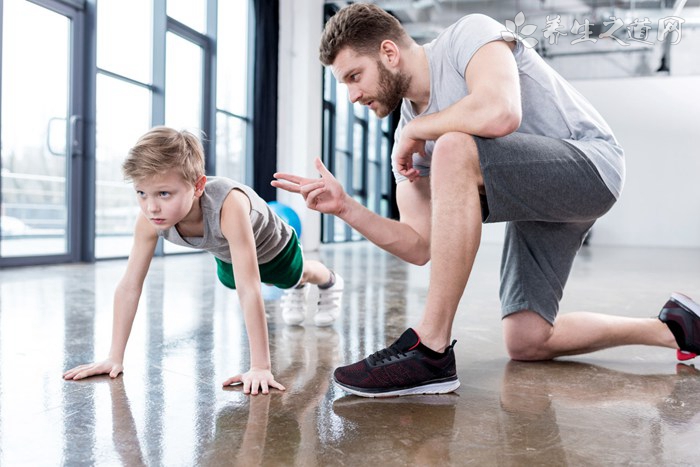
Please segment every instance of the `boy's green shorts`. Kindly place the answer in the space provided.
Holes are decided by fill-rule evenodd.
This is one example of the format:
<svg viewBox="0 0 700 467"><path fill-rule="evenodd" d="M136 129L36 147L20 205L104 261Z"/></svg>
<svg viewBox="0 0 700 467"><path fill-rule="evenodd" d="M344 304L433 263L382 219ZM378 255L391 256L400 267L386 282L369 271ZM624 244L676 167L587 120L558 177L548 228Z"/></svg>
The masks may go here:
<svg viewBox="0 0 700 467"><path fill-rule="evenodd" d="M303 253L298 239L295 232L292 230L292 237L282 251L270 262L263 264L259 264L260 277L262 282L268 284L284 289L293 287L300 282L303 271ZM222 284L229 288L234 289L236 288L232 264L228 263L217 258L215 258L217 265L217 275Z"/></svg>

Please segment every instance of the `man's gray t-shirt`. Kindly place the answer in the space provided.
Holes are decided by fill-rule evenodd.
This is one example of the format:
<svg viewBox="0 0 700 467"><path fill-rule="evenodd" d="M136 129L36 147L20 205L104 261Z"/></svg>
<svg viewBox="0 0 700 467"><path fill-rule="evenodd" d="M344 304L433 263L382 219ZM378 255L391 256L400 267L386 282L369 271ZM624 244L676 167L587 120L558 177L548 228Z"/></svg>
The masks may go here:
<svg viewBox="0 0 700 467"><path fill-rule="evenodd" d="M522 120L517 132L541 135L564 140L572 144L584 153L595 166L604 182L615 198L619 198L624 182L624 153L604 119L585 98L555 71L533 50L518 42L513 52L519 71L522 107ZM495 40L502 40L502 32L507 31L503 25L485 15L473 14L464 17L441 33L435 40L423 46L429 62L430 72L430 102L421 116L441 111L469 94L465 80L465 71L470 60L480 47ZM434 141L426 141L424 158L414 153L413 164L422 177L429 175ZM401 109L401 118L395 136L396 142L404 125L417 116L410 100L404 98ZM394 169L397 183L406 179Z"/></svg>

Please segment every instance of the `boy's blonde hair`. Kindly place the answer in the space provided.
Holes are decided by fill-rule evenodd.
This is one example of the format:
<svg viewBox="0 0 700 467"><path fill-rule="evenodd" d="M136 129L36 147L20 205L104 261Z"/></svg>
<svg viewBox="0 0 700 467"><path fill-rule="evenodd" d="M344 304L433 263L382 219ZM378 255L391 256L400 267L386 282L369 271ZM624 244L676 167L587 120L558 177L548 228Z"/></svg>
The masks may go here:
<svg viewBox="0 0 700 467"><path fill-rule="evenodd" d="M185 181L194 185L204 173L204 150L199 138L190 132L185 130L180 131L164 126L159 126L153 128L139 138L135 145L130 149L127 157L121 166L125 178L130 181L136 181L148 177L161 174L172 169L177 169Z"/></svg>

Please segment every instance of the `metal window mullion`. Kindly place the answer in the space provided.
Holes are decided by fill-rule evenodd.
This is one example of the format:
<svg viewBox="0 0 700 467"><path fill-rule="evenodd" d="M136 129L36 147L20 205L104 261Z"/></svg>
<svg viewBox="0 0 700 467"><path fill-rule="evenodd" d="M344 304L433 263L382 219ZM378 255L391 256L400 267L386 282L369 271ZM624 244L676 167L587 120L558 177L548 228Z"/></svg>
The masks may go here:
<svg viewBox="0 0 700 467"><path fill-rule="evenodd" d="M355 118L354 105L347 105L347 122L345 130L346 134L347 148L343 153L346 160L346 172L345 181L346 191L349 191L353 197L356 195L354 188L353 178L354 174L354 163L353 159L354 143L354 122ZM343 237L344 241L349 241L352 237L352 228L347 224L345 224Z"/></svg>
<svg viewBox="0 0 700 467"><path fill-rule="evenodd" d="M204 43L202 47L204 52L203 66L202 93L202 129L206 137L202 142L205 150L205 173L210 174L215 174L216 168L216 75L216 58L217 20L216 10L217 6L217 0L207 0L207 24L206 29L207 33L204 37Z"/></svg>
<svg viewBox="0 0 700 467"><path fill-rule="evenodd" d="M150 91L154 91L155 87L151 84L145 83L108 70L96 67L96 73L99 74L139 87L144 88Z"/></svg>
<svg viewBox="0 0 700 467"><path fill-rule="evenodd" d="M248 124L251 123L251 119L247 117L219 108L215 108L216 112L224 115L228 117L237 119L243 121Z"/></svg>
<svg viewBox="0 0 700 467"><path fill-rule="evenodd" d="M247 0L248 24L248 32L247 43L248 47L247 56L247 79L246 86L248 99L246 109L247 118L246 133L245 164L245 182L250 185L253 185L254 171L254 155L253 151L254 141L254 131L252 123L256 117L254 114L254 102L255 96L253 90L253 84L255 81L255 70L254 63L255 57L256 25L254 7L251 0Z"/></svg>
<svg viewBox="0 0 700 467"><path fill-rule="evenodd" d="M97 48L96 39L96 0L90 0L85 3L85 12L83 22L83 65L82 74L84 78L84 82L81 88L84 92L82 105L84 118L82 127L83 133L83 189L81 195L83 202L83 210L81 217L82 241L80 245L79 260L84 261L95 262L96 224L96 129L95 125L96 117L96 81L97 77L96 52Z"/></svg>
<svg viewBox="0 0 700 467"><path fill-rule="evenodd" d="M371 209L369 205L368 186L368 179L369 137L369 133L368 110L365 108L365 119L361 120L362 137L361 160L360 184L366 206Z"/></svg>
<svg viewBox="0 0 700 467"><path fill-rule="evenodd" d="M166 0L154 0L153 5L153 56L152 69L151 120L151 126L163 125L165 121L165 97L166 37L167 27ZM155 252L155 256L164 256L163 238L159 237Z"/></svg>
<svg viewBox="0 0 700 467"><path fill-rule="evenodd" d="M376 137L374 142L375 150L374 152L376 160L372 162L376 165L376 175L374 183L374 187L376 195L375 198L375 212L381 215L381 200L383 195L381 187L382 187L381 181L384 174L382 172L382 161L385 155L381 153L383 133L381 127L382 122L379 118L374 121L375 127L375 131Z"/></svg>
<svg viewBox="0 0 700 467"><path fill-rule="evenodd" d="M64 6L73 10L84 10L88 2L85 0L50 0L50 4L51 3L59 5ZM31 3L34 3L41 6L46 6L48 2L44 0L27 0Z"/></svg>
<svg viewBox="0 0 700 467"><path fill-rule="evenodd" d="M3 0L0 0L0 129L2 128L2 119L3 115L2 108L2 94L3 60L3 37L2 28L4 24L4 9ZM0 213L3 208L3 197L2 182L3 178L2 173L2 151L0 151ZM2 251L2 245L3 237L0 231L0 252ZM3 146L2 133L0 130L0 148ZM0 267L3 265L3 258L0 253Z"/></svg>
<svg viewBox="0 0 700 467"><path fill-rule="evenodd" d="M69 0L27 0L29 2L68 17L73 20L76 13L85 9L85 0L67 1Z"/></svg>
<svg viewBox="0 0 700 467"><path fill-rule="evenodd" d="M83 103L84 81L84 52L82 48L84 44L84 25L83 16L75 12L69 17L72 22L70 44L70 77L69 84L70 90L69 121L66 147L69 149L68 153L70 157L69 166L67 170L69 219L67 237L71 262L79 261L81 252L80 245L89 234L85 231L83 211L87 207L81 201L84 193L86 156L84 150L84 131L83 124L85 120Z"/></svg>
<svg viewBox="0 0 700 467"><path fill-rule="evenodd" d="M180 22L170 17L166 14L166 31L171 32L189 41L197 44L203 47L206 47L209 41L207 35L203 34Z"/></svg>
<svg viewBox="0 0 700 467"><path fill-rule="evenodd" d="M336 109L334 103L330 101L323 100L322 109L324 121L324 125L322 135L322 158L325 164L331 173L334 173L335 161L334 152L335 154L335 115ZM321 234L323 243L333 243L334 239L334 230L333 217L322 213L322 230ZM326 86L328 83L324 83Z"/></svg>

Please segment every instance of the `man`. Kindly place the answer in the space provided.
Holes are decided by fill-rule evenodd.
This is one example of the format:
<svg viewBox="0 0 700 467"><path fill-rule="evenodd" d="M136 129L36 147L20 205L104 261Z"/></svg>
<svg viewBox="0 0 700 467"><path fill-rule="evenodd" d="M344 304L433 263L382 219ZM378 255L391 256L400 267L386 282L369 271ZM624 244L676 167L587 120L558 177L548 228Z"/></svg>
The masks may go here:
<svg viewBox="0 0 700 467"><path fill-rule="evenodd" d="M514 360L540 360L595 351L612 346L638 344L662 346L697 353L700 349L700 306L688 298L674 293L658 319L639 319L587 313L569 313L557 318L559 302L576 254L594 221L610 209L620 194L624 179L624 153L604 120L594 108L532 49L502 39L503 26L484 15L467 15L429 44L420 46L411 39L395 18L374 5L356 3L341 10L325 25L320 48L321 62L331 68L337 80L347 85L350 100L370 107L381 118L403 103L392 156L396 180L400 222L382 218L352 200L319 160L315 161L322 178L308 179L289 174L275 174L274 186L302 194L310 208L338 216L378 246L415 265L432 261L429 290L422 320L416 327L407 330L395 343L361 361L335 370L334 380L347 391L364 397L451 392L459 386L450 336L455 313L473 265L484 222L507 222L502 264L500 293L506 346Z"/></svg>

